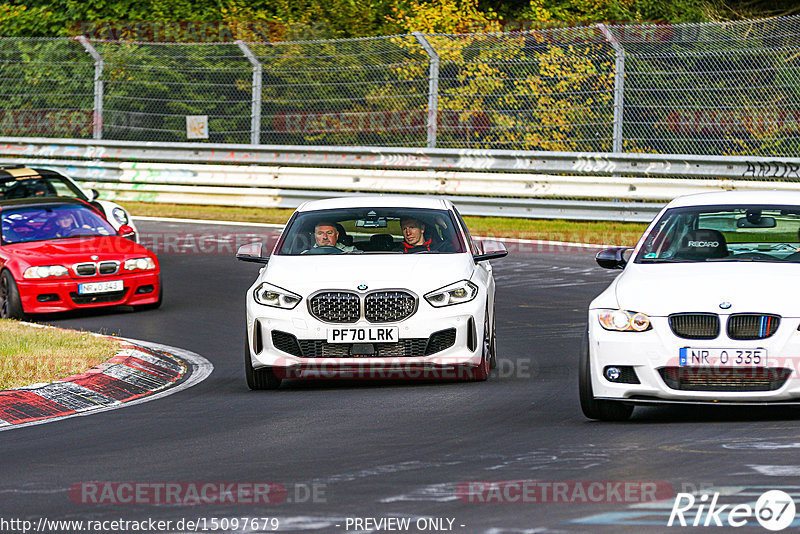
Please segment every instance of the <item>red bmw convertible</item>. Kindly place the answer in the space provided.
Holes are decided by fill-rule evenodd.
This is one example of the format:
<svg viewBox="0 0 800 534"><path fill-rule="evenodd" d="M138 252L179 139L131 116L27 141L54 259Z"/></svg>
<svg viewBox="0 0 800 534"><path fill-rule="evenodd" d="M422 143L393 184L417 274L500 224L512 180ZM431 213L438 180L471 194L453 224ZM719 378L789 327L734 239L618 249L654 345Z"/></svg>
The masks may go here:
<svg viewBox="0 0 800 534"><path fill-rule="evenodd" d="M162 290L158 260L153 252L125 237L133 234L131 227L123 226L118 231L92 206L79 199L47 197L0 201L1 238L0 243L0 318L22 318L29 313L47 313L107 306L130 305L138 309L152 309L161 306Z"/></svg>

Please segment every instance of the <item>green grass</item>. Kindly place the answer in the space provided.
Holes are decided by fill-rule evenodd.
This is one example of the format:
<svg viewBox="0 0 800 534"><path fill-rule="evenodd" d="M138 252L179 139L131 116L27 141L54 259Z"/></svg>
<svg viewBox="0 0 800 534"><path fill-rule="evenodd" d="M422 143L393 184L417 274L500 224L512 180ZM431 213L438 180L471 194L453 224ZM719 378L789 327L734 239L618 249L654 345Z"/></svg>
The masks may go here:
<svg viewBox="0 0 800 534"><path fill-rule="evenodd" d="M472 235L478 236L505 237L523 239L633 246L646 228L647 224L594 221L580 222L576 221L490 217L464 217ZM135 216L153 216L178 218L224 220L228 221L284 224L294 210L275 208L252 208L184 205L126 202L125 207Z"/></svg>
<svg viewBox="0 0 800 534"><path fill-rule="evenodd" d="M112 358L119 347L119 343L111 339L98 337L89 333L49 328L39 328L20 323L16 321L0 319L0 390L38 383L47 383L81 373Z"/></svg>

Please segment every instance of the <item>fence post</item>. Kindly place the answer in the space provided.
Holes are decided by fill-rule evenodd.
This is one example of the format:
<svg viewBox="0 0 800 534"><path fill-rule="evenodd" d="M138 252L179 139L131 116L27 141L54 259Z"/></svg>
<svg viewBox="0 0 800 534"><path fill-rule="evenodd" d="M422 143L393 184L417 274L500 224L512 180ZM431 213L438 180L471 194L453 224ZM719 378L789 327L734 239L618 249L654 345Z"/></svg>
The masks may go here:
<svg viewBox="0 0 800 534"><path fill-rule="evenodd" d="M251 111L251 144L256 145L260 144L261 122L262 94L262 65L255 55L243 41L237 40L235 43L245 56L253 67L252 84Z"/></svg>
<svg viewBox="0 0 800 534"><path fill-rule="evenodd" d="M92 45L84 35L75 37L88 53L92 56L95 61L94 82L93 124L93 139L102 139L103 117L103 83L102 78L104 66L104 61L102 56Z"/></svg>
<svg viewBox="0 0 800 534"><path fill-rule="evenodd" d="M613 34L605 24L597 24L597 26L603 34L605 38L611 45L615 52L615 71L614 96L613 153L622 153L623 129L624 95L625 59L625 50Z"/></svg>
<svg viewBox="0 0 800 534"><path fill-rule="evenodd" d="M423 34L419 32L412 33L429 57L429 87L428 110L427 137L427 148L436 148L438 123L437 122L438 100L439 64L439 56Z"/></svg>

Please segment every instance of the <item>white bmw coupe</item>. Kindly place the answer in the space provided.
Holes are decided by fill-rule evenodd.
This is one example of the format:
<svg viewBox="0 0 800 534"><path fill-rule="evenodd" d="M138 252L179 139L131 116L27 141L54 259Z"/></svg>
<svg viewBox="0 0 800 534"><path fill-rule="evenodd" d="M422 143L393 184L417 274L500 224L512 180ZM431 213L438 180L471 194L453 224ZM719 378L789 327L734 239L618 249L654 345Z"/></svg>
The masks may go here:
<svg viewBox="0 0 800 534"><path fill-rule="evenodd" d="M454 206L447 200L428 197L361 196L306 202L292 215L270 256L263 256L260 243L240 247L237 259L265 264L246 296L245 375L250 389L275 389L287 378L454 379L486 380L495 361L495 284L489 260L508 254L501 243L475 242Z"/></svg>
<svg viewBox="0 0 800 534"><path fill-rule="evenodd" d="M589 306L588 330L580 363L579 384L581 407L587 418L606 420L626 420L637 404L700 403L725 404L799 403L800 397L798 366L800 355L800 192L740 192L689 195L670 202L650 225L634 249L613 248L598 252L597 261L602 267L624 270Z"/></svg>

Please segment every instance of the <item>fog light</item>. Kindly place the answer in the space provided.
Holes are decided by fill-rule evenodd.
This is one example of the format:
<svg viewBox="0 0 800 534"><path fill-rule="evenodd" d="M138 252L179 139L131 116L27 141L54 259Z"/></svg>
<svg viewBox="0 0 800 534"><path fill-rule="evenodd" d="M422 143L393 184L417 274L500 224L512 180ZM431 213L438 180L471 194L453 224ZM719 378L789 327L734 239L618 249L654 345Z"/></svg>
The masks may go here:
<svg viewBox="0 0 800 534"><path fill-rule="evenodd" d="M152 285L145 285L137 288L137 289L134 294L143 294L150 293L154 291L154 286Z"/></svg>
<svg viewBox="0 0 800 534"><path fill-rule="evenodd" d="M604 378L610 382L621 384L640 384L640 382L633 366L621 365L604 366L603 373Z"/></svg>
<svg viewBox="0 0 800 534"><path fill-rule="evenodd" d="M614 382L618 380L621 376L621 370L617 367L610 366L605 369L605 377L610 381Z"/></svg>

